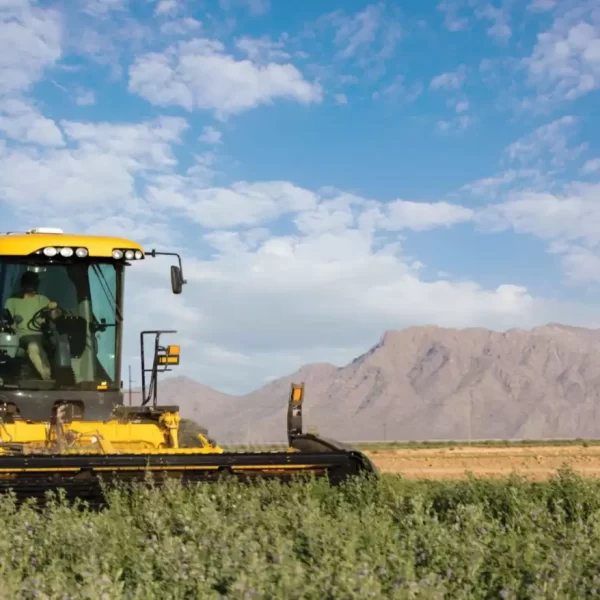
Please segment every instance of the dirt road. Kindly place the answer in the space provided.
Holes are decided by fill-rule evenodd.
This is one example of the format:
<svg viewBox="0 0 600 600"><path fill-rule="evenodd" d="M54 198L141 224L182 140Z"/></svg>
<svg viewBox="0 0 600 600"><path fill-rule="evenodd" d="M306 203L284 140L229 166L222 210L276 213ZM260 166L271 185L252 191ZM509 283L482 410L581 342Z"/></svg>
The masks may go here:
<svg viewBox="0 0 600 600"><path fill-rule="evenodd" d="M583 476L600 477L600 446L541 446L539 447L512 447L502 448L466 447L427 449L411 449L377 450L365 452L382 472L402 474L406 479L458 479L465 478L469 472L478 477L504 477L514 472L534 480L544 480L554 475L561 466L568 465Z"/></svg>

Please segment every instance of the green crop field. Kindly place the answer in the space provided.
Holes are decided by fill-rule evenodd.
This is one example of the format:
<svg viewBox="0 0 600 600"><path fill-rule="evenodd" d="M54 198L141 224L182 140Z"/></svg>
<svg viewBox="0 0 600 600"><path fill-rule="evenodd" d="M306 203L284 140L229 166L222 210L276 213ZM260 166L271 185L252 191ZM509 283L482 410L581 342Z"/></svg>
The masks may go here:
<svg viewBox="0 0 600 600"><path fill-rule="evenodd" d="M469 440L392 441L349 442L350 445L360 450L371 451L386 451L404 449L424 449L466 447L502 448L510 447L514 448L529 447L566 447L581 446L585 447L600 446L600 439L592 439L574 438L572 439L536 439L514 440ZM249 444L243 445L221 445L225 451L284 451L289 447L281 444L259 444L255 445Z"/></svg>
<svg viewBox="0 0 600 600"><path fill-rule="evenodd" d="M536 598L587 598L600 593L598 554L600 550L600 482L584 480L565 470L549 483L532 483L513 478L501 481L411 482L389 475L378 482L358 481L336 489L319 482L298 483L288 486L264 483L250 487L228 483L181 490L175 483L162 490L138 490L131 496L115 492L110 495L108 508L100 511L79 510L57 501L40 510L25 506L17 507L9 496L0 499L0 598L73 599L273 599Z"/></svg>
<svg viewBox="0 0 600 600"><path fill-rule="evenodd" d="M566 447L581 446L585 447L594 446L600 446L600 439L589 439L576 438L572 439L536 439L514 440L475 440L471 441L465 440L454 441L450 440L436 441L415 441L377 442L359 442L352 445L358 449L365 450L426 449L464 447L505 448L540 447Z"/></svg>

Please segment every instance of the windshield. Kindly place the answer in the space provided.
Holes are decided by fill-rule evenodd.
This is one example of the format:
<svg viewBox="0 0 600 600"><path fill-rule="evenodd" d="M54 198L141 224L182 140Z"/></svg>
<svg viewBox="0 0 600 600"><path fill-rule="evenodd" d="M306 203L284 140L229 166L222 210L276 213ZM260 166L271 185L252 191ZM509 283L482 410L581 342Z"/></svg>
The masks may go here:
<svg viewBox="0 0 600 600"><path fill-rule="evenodd" d="M117 301L121 290L121 270L112 263L92 263L82 260L65 263L46 263L0 258L0 387L26 389L119 389L119 361L120 315Z"/></svg>

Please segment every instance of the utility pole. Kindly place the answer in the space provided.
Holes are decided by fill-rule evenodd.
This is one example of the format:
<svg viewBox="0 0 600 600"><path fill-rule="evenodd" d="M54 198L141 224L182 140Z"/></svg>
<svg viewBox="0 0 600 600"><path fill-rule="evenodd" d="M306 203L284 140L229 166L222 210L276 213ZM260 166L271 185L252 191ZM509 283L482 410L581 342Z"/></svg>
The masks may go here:
<svg viewBox="0 0 600 600"><path fill-rule="evenodd" d="M131 370L131 366L130 364L128 368L129 374L129 394L128 392L129 400L129 406L132 406L132 381Z"/></svg>
<svg viewBox="0 0 600 600"><path fill-rule="evenodd" d="M468 437L469 445L471 445L472 441L472 410L473 396L473 392L471 391L469 392L468 415Z"/></svg>

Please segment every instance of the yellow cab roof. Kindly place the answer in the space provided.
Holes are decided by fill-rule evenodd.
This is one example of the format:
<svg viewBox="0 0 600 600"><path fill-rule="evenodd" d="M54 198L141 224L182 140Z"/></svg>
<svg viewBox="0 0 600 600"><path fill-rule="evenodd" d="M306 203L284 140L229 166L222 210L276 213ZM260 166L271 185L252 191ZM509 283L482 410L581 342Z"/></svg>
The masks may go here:
<svg viewBox="0 0 600 600"><path fill-rule="evenodd" d="M87 248L90 257L112 257L113 249L129 250L127 249L145 251L138 243L120 237L96 236L62 233L48 233L44 232L32 233L0 233L0 256L28 256L50 246L57 247Z"/></svg>

